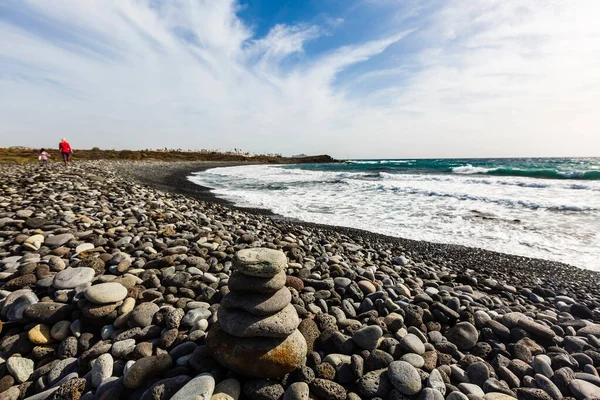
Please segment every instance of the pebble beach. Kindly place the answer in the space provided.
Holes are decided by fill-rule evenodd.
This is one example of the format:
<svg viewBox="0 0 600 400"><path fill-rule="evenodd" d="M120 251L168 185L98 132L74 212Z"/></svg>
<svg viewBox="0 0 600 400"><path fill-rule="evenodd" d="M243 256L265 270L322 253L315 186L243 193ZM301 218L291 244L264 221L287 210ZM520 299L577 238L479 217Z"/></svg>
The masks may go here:
<svg viewBox="0 0 600 400"><path fill-rule="evenodd" d="M236 208L186 179L191 173L222 164L162 162L81 161L68 168L56 163L45 169L37 164L0 165L0 400L32 399L204 399L312 399L333 400L356 399L600 399L600 274L565 264L470 248L394 238L358 230L292 221L262 210Z"/></svg>

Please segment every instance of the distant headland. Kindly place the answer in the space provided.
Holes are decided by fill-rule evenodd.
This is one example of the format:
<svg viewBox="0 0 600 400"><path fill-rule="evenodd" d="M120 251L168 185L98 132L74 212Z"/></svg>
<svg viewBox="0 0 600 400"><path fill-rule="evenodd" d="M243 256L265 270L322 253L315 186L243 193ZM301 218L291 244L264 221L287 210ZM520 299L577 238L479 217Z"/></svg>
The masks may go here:
<svg viewBox="0 0 600 400"><path fill-rule="evenodd" d="M75 160L146 160L169 161L210 161L266 163L279 164L314 163L325 163L340 162L328 155L317 155L311 156L302 154L289 157L285 157L280 154L256 154L235 149L231 151L208 150L204 149L200 150L170 149L166 148L162 149L128 150L102 149L95 147L91 149L75 149L73 156ZM23 146L14 146L12 147L0 147L0 163L20 163L37 161L39 149ZM51 154L51 160L57 161L61 158L57 149L45 149Z"/></svg>

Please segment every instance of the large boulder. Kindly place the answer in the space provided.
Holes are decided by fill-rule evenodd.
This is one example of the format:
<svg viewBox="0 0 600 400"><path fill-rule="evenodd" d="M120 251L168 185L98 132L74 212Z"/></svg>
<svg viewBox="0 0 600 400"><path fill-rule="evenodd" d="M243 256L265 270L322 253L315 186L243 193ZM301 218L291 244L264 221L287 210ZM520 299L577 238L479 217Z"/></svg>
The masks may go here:
<svg viewBox="0 0 600 400"><path fill-rule="evenodd" d="M209 332L206 341L208 351L213 358L222 365L240 374L256 377L278 378L300 367L304 362L307 352L307 344L302 334L297 329L289 336L285 338L258 337L246 338L235 337L227 333L220 328L219 323L216 323Z"/></svg>

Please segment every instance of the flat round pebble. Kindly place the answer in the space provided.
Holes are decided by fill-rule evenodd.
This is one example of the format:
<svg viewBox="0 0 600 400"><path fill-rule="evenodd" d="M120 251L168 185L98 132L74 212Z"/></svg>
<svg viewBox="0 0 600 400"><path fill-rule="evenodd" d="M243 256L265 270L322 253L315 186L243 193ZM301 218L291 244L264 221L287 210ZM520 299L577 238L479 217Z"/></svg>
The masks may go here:
<svg viewBox="0 0 600 400"><path fill-rule="evenodd" d="M220 326L225 332L238 337L287 337L295 331L300 322L295 308L291 305L287 305L284 309L272 315L266 317L253 315L240 310L220 308L218 314Z"/></svg>
<svg viewBox="0 0 600 400"><path fill-rule="evenodd" d="M388 367L388 376L390 381L397 390L406 395L413 395L419 392L422 388L420 375L412 365L403 361L393 361Z"/></svg>
<svg viewBox="0 0 600 400"><path fill-rule="evenodd" d="M425 347L422 341L415 335L411 333L406 334L400 341L400 347L406 351L406 352L413 353L420 355L425 352Z"/></svg>
<svg viewBox="0 0 600 400"><path fill-rule="evenodd" d="M83 284L89 282L94 278L95 272L92 268L85 267L73 268L69 267L62 271L58 272L55 276L53 280L53 286L59 289L71 289Z"/></svg>
<svg viewBox="0 0 600 400"><path fill-rule="evenodd" d="M91 286L85 290L85 295L86 299L93 303L98 304L116 303L124 299L127 295L127 290L124 286L119 283L110 282L108 283L103 283Z"/></svg>
<svg viewBox="0 0 600 400"><path fill-rule="evenodd" d="M221 300L221 307L237 309L241 309L255 315L271 315L280 311L290 303L292 297L289 289L285 287L273 293L263 294L265 293L254 293L230 292Z"/></svg>
<svg viewBox="0 0 600 400"><path fill-rule="evenodd" d="M276 250L265 248L251 248L238 251L234 258L233 263L236 270L246 275L250 276L267 278L272 277L283 271L287 263L287 259L284 253Z"/></svg>

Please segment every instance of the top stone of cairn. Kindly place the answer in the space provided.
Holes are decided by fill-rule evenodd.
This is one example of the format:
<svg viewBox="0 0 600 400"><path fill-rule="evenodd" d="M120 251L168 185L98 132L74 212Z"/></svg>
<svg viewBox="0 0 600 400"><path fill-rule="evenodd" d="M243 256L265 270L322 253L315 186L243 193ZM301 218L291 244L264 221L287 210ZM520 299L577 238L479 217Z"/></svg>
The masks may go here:
<svg viewBox="0 0 600 400"><path fill-rule="evenodd" d="M250 248L238 251L234 257L233 264L237 271L248 276L261 277L267 278L272 277L286 269L287 259L283 252L266 248Z"/></svg>

